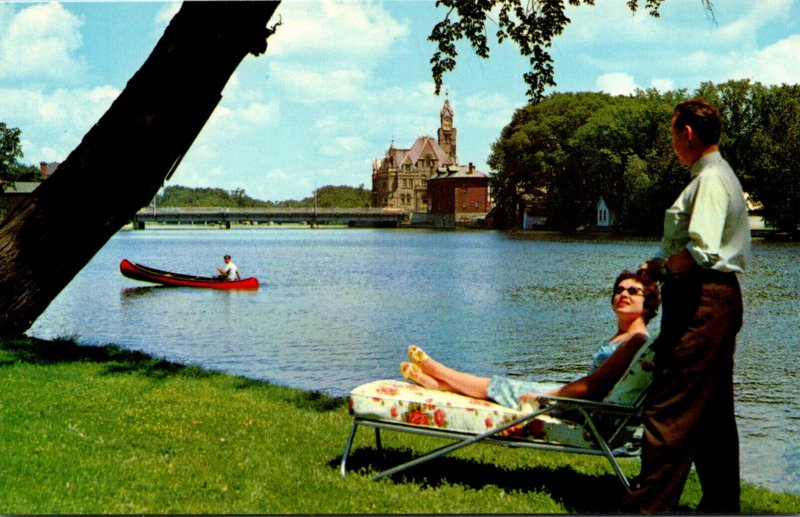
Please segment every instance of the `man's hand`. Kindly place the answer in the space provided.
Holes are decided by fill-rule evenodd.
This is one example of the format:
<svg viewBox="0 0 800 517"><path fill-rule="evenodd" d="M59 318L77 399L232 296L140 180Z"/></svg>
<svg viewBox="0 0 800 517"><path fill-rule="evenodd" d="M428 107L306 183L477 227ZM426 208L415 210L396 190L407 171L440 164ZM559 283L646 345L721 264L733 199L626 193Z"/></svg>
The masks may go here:
<svg viewBox="0 0 800 517"><path fill-rule="evenodd" d="M666 262L661 259L653 259L641 264L639 267L638 274L647 280L657 282L665 280L669 273L669 271L666 266Z"/></svg>

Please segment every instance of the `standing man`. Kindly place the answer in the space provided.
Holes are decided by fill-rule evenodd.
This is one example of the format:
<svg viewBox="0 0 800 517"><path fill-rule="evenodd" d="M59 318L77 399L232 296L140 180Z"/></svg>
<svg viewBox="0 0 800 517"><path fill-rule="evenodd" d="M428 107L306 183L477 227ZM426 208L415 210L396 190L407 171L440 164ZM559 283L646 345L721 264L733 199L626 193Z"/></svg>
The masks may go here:
<svg viewBox="0 0 800 517"><path fill-rule="evenodd" d="M715 106L701 99L692 99L675 106L671 128L674 151L681 162L690 167L691 180L672 206L666 211L661 249L657 257L640 266L650 278L662 281L663 314L660 333L654 346L656 350L654 380L644 407L643 417L645 429L641 471L626 502L629 510L650 513L675 511L693 462L704 493L697 510L716 513L738 513L740 489L738 435L734 412L733 373L735 340L743 319L742 299L737 274L743 272L751 256L751 243L748 216L741 186L728 163L720 155L718 145L722 130L722 116Z"/></svg>

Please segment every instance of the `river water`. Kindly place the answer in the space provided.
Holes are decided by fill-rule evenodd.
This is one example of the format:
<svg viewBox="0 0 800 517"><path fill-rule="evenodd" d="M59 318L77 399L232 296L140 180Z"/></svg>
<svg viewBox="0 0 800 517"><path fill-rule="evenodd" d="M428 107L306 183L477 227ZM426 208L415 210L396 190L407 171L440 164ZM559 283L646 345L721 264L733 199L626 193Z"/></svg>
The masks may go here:
<svg viewBox="0 0 800 517"><path fill-rule="evenodd" d="M521 235L493 232L262 227L241 229L154 229L118 232L46 310L28 333L43 338L74 337L80 344L97 345L113 343L170 360L341 397L358 384L380 378L400 378L398 367L409 343L418 343L431 355L456 368L480 374L507 374L549 381L568 381L586 372L593 351L615 332L608 291L618 271L634 268L655 250L657 242L608 238L574 239L538 233ZM745 300L745 323L738 339L736 385L743 479L774 489L800 493L800 413L798 341L800 284L799 245L756 242L754 264L741 279ZM122 257L161 269L210 276L228 252L245 276L257 276L262 284L258 291L244 292L152 287L120 276L118 266ZM650 324L655 335L659 319Z"/></svg>

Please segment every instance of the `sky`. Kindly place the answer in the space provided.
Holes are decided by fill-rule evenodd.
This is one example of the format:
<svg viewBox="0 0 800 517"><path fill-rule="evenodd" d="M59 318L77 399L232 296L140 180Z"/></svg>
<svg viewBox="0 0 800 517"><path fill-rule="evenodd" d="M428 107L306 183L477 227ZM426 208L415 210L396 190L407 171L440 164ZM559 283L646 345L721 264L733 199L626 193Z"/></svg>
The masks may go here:
<svg viewBox="0 0 800 517"><path fill-rule="evenodd" d="M245 57L223 92L222 100L167 185L243 189L252 198L277 201L310 197L314 189L327 185L371 186L371 162L384 155L390 144L408 149L418 136L436 136L445 92L436 97L429 62L435 47L426 39L434 25L447 14L431 0L344 1L322 0L285 0L278 8L282 23L270 39L266 55ZM601 0L594 6L568 7L570 24L552 46L557 86L547 92L603 91L615 95L630 95L636 88L685 89L690 93L705 81L720 83L734 79L749 79L767 85L800 83L800 0L727 0L714 2L713 17L699 0L666 0L657 19L642 11L632 15L625 0ZM179 2L119 2L0 2L0 122L20 129L24 163L63 161L107 109L148 56L179 6ZM527 104L527 87L522 77L529 65L513 44L493 44L488 61L474 56L466 45L461 46L456 70L445 75L443 84L455 115L459 162L490 173L487 162L492 146L515 110Z"/></svg>

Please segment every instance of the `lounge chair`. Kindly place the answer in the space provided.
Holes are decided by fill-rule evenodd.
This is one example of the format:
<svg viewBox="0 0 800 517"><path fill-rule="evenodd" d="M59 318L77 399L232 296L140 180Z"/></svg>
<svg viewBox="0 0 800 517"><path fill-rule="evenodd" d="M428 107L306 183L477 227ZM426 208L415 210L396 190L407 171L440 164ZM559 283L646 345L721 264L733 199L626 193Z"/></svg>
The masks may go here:
<svg viewBox="0 0 800 517"><path fill-rule="evenodd" d="M346 473L346 464L359 425L375 429L376 448L382 451L380 430L384 429L453 439L452 443L425 453L411 460L378 473L373 479L385 477L475 443L499 444L510 447L525 448L605 456L626 491L630 491L630 485L616 458L638 456L640 451L641 431L640 423L641 405L652 377L654 351L650 347L652 339L636 355L626 373L602 401L595 401L553 397L539 400L539 406L519 411L491 402L442 391L427 389L404 381L380 380L357 386L349 396L349 410L354 419L340 465L342 478Z"/></svg>

